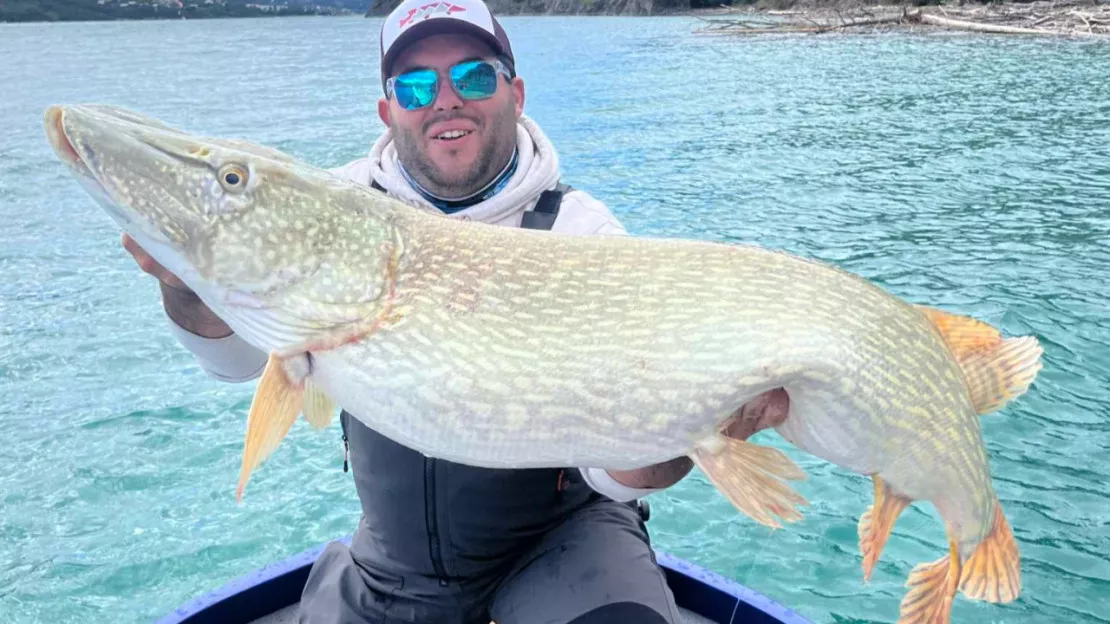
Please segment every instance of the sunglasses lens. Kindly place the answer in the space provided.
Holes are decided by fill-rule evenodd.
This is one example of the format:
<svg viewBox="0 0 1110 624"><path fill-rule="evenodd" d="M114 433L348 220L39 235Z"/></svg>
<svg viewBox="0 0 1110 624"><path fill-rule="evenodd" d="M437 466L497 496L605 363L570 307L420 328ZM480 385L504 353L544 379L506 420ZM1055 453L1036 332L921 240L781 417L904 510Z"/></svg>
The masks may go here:
<svg viewBox="0 0 1110 624"><path fill-rule="evenodd" d="M429 105L435 100L437 77L436 72L432 70L418 70L397 76L394 86L394 90L398 103L404 108L410 110L421 108Z"/></svg>
<svg viewBox="0 0 1110 624"><path fill-rule="evenodd" d="M471 100L489 98L497 91L497 72L493 66L486 62L480 61L470 61L451 67L451 79L459 94L464 98Z"/></svg>

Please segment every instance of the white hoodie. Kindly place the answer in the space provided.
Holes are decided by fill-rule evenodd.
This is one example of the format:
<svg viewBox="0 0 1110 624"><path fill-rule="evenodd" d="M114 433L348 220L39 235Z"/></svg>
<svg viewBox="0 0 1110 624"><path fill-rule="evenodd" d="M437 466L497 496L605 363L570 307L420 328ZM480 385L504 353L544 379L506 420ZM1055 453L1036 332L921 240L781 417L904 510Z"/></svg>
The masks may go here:
<svg viewBox="0 0 1110 624"><path fill-rule="evenodd" d="M517 127L518 166L505 188L489 199L449 215L454 218L469 219L518 228L524 212L533 209L542 192L554 188L559 180L559 161L556 151L536 123L522 115ZM228 382L244 382L257 378L265 367L266 355L234 334L225 338L211 339L195 335L171 321L170 329L179 342L193 353L202 369L213 378ZM407 202L431 205L422 195L411 187L399 171L396 149L388 129L374 144L369 155L329 171L342 177L368 185L374 180L389 194ZM564 195L552 231L574 234L626 234L624 228L604 204L582 191L575 189ZM581 469L583 476L593 489L616 500L629 501L655 491L629 488L617 482L603 469Z"/></svg>

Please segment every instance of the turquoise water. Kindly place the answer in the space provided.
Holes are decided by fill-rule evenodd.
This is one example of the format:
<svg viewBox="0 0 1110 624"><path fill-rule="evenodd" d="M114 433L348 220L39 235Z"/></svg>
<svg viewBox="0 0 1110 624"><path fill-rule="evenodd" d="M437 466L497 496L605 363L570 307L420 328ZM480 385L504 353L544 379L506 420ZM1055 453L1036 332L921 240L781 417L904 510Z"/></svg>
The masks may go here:
<svg viewBox="0 0 1110 624"><path fill-rule="evenodd" d="M1007 607L956 600L955 622L1110 622L1110 350L1110 80L1110 45L965 36L860 36L729 40L693 36L690 19L517 18L506 20L529 88L526 107L561 149L565 180L608 202L633 233L756 242L836 262L913 301L975 315L1011 334L1034 334L1045 344L1045 368L1027 396L983 421L995 483L1025 557L1023 596ZM244 427L253 385L224 385L206 378L167 333L152 279L140 273L118 243L118 233L49 153L40 128L41 110L54 102L102 101L133 107L193 130L255 139L328 167L362 155L377 133L376 21L358 18L0 26L0 538L0 621L11 622L144 622L261 565L352 531L359 511L350 475L342 473L338 427L318 435L299 422L281 449L255 474L243 505L233 501ZM893 622L909 568L944 555L944 534L928 504L905 512L869 585L862 584L855 526L871 497L871 483L790 448L772 433L758 438L787 450L811 476L798 489L812 502L804 522L773 533L737 514L697 472L668 492L654 496L651 529L657 546L738 580L822 622Z"/></svg>

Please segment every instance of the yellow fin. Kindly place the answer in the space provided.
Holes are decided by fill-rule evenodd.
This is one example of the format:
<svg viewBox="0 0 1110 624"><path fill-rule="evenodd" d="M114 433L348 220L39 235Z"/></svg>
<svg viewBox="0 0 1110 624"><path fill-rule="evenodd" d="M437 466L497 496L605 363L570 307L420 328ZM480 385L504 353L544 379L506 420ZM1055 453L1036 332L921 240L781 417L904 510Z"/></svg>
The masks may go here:
<svg viewBox="0 0 1110 624"><path fill-rule="evenodd" d="M293 383L289 380L282 359L276 354L271 352L256 390L248 416L246 436L236 497L237 501L241 501L243 492L253 469L262 463L280 444L301 411L304 382Z"/></svg>
<svg viewBox="0 0 1110 624"><path fill-rule="evenodd" d="M304 385L303 412L306 420L316 429L321 429L328 426L332 420L334 415L335 405L328 395L318 386L312 382L310 378L305 378Z"/></svg>
<svg viewBox="0 0 1110 624"><path fill-rule="evenodd" d="M693 461L734 506L761 524L777 528L782 528L775 515L790 523L803 517L794 506L808 504L806 500L782 480L803 480L806 474L783 453L776 449L721 436L724 446L715 452L703 447L698 448L689 455Z"/></svg>
<svg viewBox="0 0 1110 624"><path fill-rule="evenodd" d="M907 498L893 492L880 476L873 475L875 503L861 517L858 524L859 543L863 559L862 564L865 582L869 580L875 565L879 559L893 527L899 516L911 501Z"/></svg>
<svg viewBox="0 0 1110 624"><path fill-rule="evenodd" d="M985 414L999 409L1015 398L1025 393L1041 368L1040 356L1043 350L1034 337L1008 338L995 348L966 355L961 362L973 403L978 413Z"/></svg>
<svg viewBox="0 0 1110 624"><path fill-rule="evenodd" d="M957 358L962 358L964 354L997 346L1003 339L1000 332L991 325L968 316L955 314L927 306L917 305L918 309L925 314L940 333L949 347Z"/></svg>
<svg viewBox="0 0 1110 624"><path fill-rule="evenodd" d="M960 576L960 564L958 544L949 533L950 554L936 561L916 566L910 574L906 584L910 589L901 603L898 624L949 624L951 620L951 611Z"/></svg>
<svg viewBox="0 0 1110 624"><path fill-rule="evenodd" d="M1006 603L1015 600L1021 592L1020 557L1017 544L1000 504L996 499L992 528L984 539L976 548L965 564L960 582L960 590L968 598L974 600L984 600L994 603Z"/></svg>
<svg viewBox="0 0 1110 624"><path fill-rule="evenodd" d="M978 320L923 306L917 306L929 319L937 329L962 368L973 405L979 414L985 414L998 409L1024 393L1035 378L1042 366L1040 359L1043 350L1036 339L1030 336L1004 339L997 329Z"/></svg>

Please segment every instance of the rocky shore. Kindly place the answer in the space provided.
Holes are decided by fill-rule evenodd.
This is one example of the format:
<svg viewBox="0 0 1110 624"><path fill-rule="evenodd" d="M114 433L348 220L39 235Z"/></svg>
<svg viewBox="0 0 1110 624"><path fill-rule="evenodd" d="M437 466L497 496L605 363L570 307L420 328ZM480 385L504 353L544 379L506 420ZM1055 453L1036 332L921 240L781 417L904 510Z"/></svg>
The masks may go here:
<svg viewBox="0 0 1110 624"><path fill-rule="evenodd" d="M1030 2L976 2L881 4L842 0L827 2L779 0L760 0L755 4L742 7L724 7L695 13L706 23L697 32L704 35L743 36L790 33L817 34L840 32L913 31L964 31L1011 35L1093 38L1105 38L1110 42L1110 3L1090 0L1038 0Z"/></svg>

